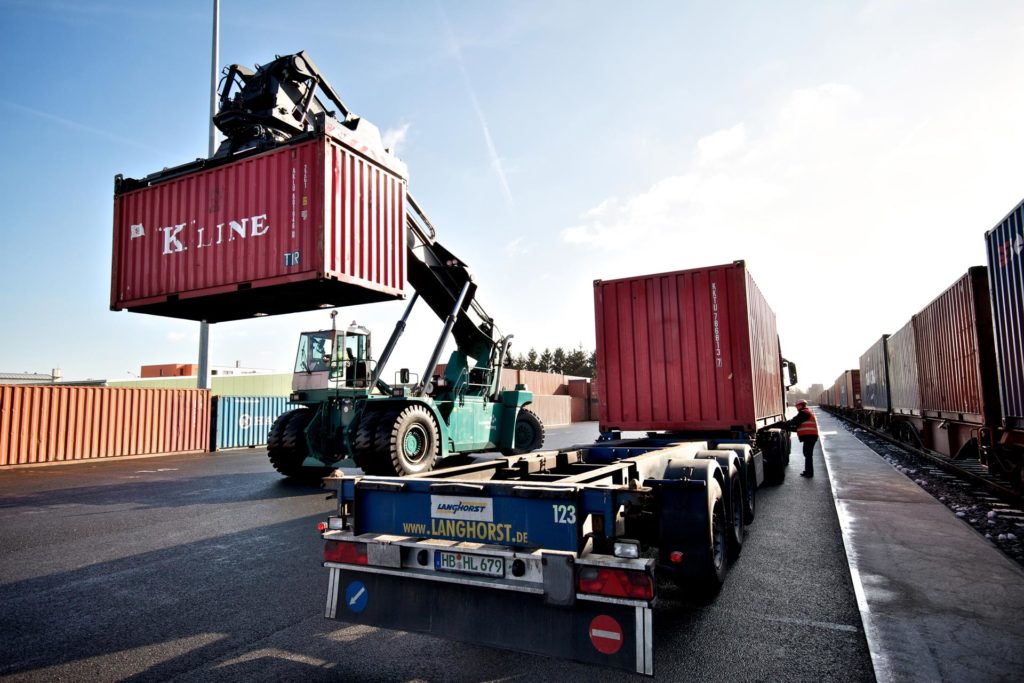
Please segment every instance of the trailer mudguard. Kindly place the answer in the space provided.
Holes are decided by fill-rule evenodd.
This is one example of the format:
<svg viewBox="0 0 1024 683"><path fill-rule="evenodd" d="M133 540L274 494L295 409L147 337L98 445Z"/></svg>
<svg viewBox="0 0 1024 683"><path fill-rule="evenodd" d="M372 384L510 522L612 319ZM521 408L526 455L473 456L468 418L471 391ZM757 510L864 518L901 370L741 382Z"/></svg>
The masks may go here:
<svg viewBox="0 0 1024 683"><path fill-rule="evenodd" d="M353 570L329 566L330 573L325 617L351 623L427 634L495 648L566 659L653 676L652 608L577 598L572 609L546 604L543 595L532 592L488 589L460 583L418 580L389 574L384 570ZM455 672L459 662L453 661L451 674Z"/></svg>
<svg viewBox="0 0 1024 683"><path fill-rule="evenodd" d="M695 460L674 460L669 463L663 480L648 480L643 482L654 489L657 503L658 515L658 536L659 570L675 577L699 579L703 577L704 566L711 561L713 551L711 545L711 518L709 504L709 483L715 479L725 491L725 478L717 461L713 459ZM671 554L677 551L683 553L683 561L678 563L671 562Z"/></svg>

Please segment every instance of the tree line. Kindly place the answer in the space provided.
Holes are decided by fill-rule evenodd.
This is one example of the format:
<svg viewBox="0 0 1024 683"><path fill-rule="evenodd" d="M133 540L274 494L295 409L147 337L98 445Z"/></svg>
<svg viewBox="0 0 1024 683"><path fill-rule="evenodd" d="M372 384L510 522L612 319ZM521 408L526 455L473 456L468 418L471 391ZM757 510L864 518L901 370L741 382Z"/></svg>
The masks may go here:
<svg viewBox="0 0 1024 683"><path fill-rule="evenodd" d="M505 358L504 366L508 368L593 378L596 372L596 351L587 352L581 346L574 349L566 350L561 347L552 350L545 348L540 354L532 346L525 355L517 355L509 353Z"/></svg>

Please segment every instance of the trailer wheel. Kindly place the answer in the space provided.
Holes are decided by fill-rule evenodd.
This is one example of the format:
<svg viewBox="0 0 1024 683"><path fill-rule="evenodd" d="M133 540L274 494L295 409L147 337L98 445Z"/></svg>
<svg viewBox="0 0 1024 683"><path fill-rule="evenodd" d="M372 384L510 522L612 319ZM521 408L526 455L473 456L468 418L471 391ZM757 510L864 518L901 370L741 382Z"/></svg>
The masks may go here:
<svg viewBox="0 0 1024 683"><path fill-rule="evenodd" d="M514 443L512 448L501 449L502 454L507 456L523 454L540 449L543 445L545 438L545 428L539 417L532 411L524 407L518 412L514 433Z"/></svg>
<svg viewBox="0 0 1024 683"><path fill-rule="evenodd" d="M748 525L754 521L756 510L756 474L752 459L747 468L747 480L744 487L744 520Z"/></svg>
<svg viewBox="0 0 1024 683"><path fill-rule="evenodd" d="M434 466L439 450L439 437L438 428L433 417L426 408L420 405L410 405L399 413L392 426L389 447L390 463L394 474L401 476L430 471Z"/></svg>
<svg viewBox="0 0 1024 683"><path fill-rule="evenodd" d="M707 563L704 569L703 576L704 587L710 591L717 591L724 582L728 564L727 553L728 540L727 535L729 526L721 487L717 480L711 480L708 487L709 523L709 538L710 550Z"/></svg>
<svg viewBox="0 0 1024 683"><path fill-rule="evenodd" d="M303 408L299 408L288 412L278 417L271 429L268 439L268 457L273 467L281 474L286 477L296 477L302 474L302 464L308 452L308 445L306 441L304 430L313 417L314 411Z"/></svg>
<svg viewBox="0 0 1024 683"><path fill-rule="evenodd" d="M745 504L742 485L737 478L733 484L730 498L731 504L731 515L730 532L728 536L728 548L730 561L735 560L741 552L746 533L745 518Z"/></svg>

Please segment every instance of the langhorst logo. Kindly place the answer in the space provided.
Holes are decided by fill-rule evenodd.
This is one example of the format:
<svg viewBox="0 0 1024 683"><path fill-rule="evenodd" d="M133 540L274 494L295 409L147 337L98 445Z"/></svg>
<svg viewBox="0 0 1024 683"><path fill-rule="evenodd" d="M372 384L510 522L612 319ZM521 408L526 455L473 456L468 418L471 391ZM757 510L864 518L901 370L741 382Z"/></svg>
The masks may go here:
<svg viewBox="0 0 1024 683"><path fill-rule="evenodd" d="M479 521L493 521L493 508L491 499L469 498L451 496L431 495L431 518L457 519Z"/></svg>

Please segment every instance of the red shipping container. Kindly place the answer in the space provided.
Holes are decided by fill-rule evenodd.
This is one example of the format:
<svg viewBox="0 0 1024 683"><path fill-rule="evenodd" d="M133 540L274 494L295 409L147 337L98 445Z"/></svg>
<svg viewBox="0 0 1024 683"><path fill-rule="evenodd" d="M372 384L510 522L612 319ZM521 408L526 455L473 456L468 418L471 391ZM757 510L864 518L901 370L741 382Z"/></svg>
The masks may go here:
<svg viewBox="0 0 1024 683"><path fill-rule="evenodd" d="M695 431L742 429L752 431L783 418L785 407L780 353L775 316L741 261L732 264L594 283L598 370L596 382L601 429Z"/></svg>
<svg viewBox="0 0 1024 683"><path fill-rule="evenodd" d="M115 194L111 308L213 322L402 298L406 274L405 171L401 162L323 136L207 169L176 176ZM119 187L135 187L139 182L119 183Z"/></svg>
<svg viewBox="0 0 1024 683"><path fill-rule="evenodd" d="M853 409L858 409L862 408L861 392L860 369L845 370L843 374L838 380L841 384L842 400L841 407Z"/></svg>
<svg viewBox="0 0 1024 683"><path fill-rule="evenodd" d="M993 380L996 376L992 320L986 267L978 266L973 268L913 318L922 414L926 416L977 424L998 424L998 390Z"/></svg>

